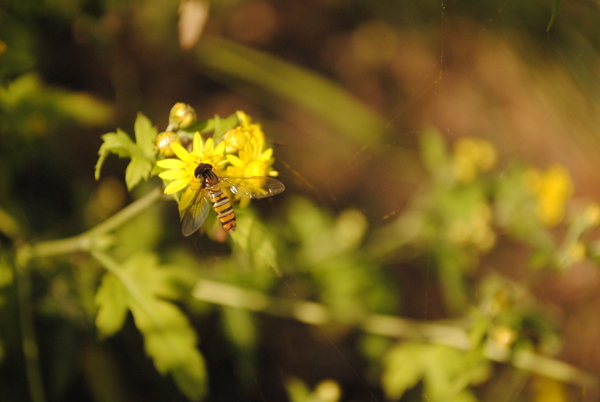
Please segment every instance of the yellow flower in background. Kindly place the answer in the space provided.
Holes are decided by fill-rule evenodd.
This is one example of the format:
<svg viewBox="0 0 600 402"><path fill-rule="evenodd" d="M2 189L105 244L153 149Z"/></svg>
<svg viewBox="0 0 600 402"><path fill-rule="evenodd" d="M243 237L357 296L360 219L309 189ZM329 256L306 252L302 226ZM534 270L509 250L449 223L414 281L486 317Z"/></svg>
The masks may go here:
<svg viewBox="0 0 600 402"><path fill-rule="evenodd" d="M222 140L225 144L225 149L227 154L233 154L243 149L246 144L253 140L257 142L257 146L261 149L265 147L265 137L260 124L252 123L250 117L242 111L237 111L236 114L241 125L230 130L223 135Z"/></svg>
<svg viewBox="0 0 600 402"><path fill-rule="evenodd" d="M541 223L548 227L554 227L564 219L566 203L572 194L573 190L573 184L568 170L563 165L553 165L544 172L533 169L528 170L525 174L525 186L536 196L537 202L536 214Z"/></svg>
<svg viewBox="0 0 600 402"><path fill-rule="evenodd" d="M473 244L480 252L487 252L493 247L496 241L496 235L491 227L493 218L491 209L489 205L485 203L479 203L473 210L470 216L462 219L456 219L451 222L448 227L448 237L454 244Z"/></svg>
<svg viewBox="0 0 600 402"><path fill-rule="evenodd" d="M480 171L489 171L495 165L497 158L496 152L492 144L485 140L474 138L464 137L458 139L454 144L453 167L454 175L459 182L467 183L473 180Z"/></svg>
<svg viewBox="0 0 600 402"><path fill-rule="evenodd" d="M172 194L192 185L197 189L199 185L194 173L199 163L207 163L212 165L215 171L221 169L227 162L224 155L224 144L220 143L216 147L212 138L203 141L199 133L195 133L192 146L192 152L188 152L184 147L177 143L170 144L172 150L178 159L172 158L157 161L156 165L167 170L159 174L163 180L173 180L164 190L165 194Z"/></svg>
<svg viewBox="0 0 600 402"><path fill-rule="evenodd" d="M588 227L597 227L600 223L600 205L595 202L590 202L585 208L583 212L583 216Z"/></svg>
<svg viewBox="0 0 600 402"><path fill-rule="evenodd" d="M569 248L569 252L568 254L570 259L572 263L577 263L582 261L586 259L587 253L587 249L585 244L582 240L578 240Z"/></svg>

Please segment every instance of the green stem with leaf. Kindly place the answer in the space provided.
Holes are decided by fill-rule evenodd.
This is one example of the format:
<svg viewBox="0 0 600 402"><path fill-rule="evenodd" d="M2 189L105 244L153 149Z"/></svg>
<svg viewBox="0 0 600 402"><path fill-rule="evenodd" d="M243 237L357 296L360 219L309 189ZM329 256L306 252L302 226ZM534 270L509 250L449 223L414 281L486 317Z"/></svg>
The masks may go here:
<svg viewBox="0 0 600 402"><path fill-rule="evenodd" d="M92 252L105 249L111 244L110 233L128 221L142 212L162 198L163 194L160 188L156 188L95 227L77 236L60 240L46 241L34 244L23 244L18 247L16 253L16 269L17 277L16 284L18 295L20 329L22 334L22 350L25 358L26 372L29 385L30 397L33 402L45 402L46 398L44 392L33 319L33 312L30 277L30 260L69 254L79 252Z"/></svg>

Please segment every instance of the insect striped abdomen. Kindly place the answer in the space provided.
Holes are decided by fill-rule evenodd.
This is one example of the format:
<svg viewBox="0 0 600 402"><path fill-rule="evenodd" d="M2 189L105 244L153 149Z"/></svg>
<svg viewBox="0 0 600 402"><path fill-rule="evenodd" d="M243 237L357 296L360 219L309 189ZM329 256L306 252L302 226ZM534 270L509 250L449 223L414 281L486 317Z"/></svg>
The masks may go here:
<svg viewBox="0 0 600 402"><path fill-rule="evenodd" d="M219 220L224 228L231 232L235 232L237 224L232 204L226 193L222 192L222 179L230 191L238 196L254 199L267 197L281 193L284 189L284 185L274 178L261 176L243 177L220 177L214 172L212 164L199 163L194 172L194 176L198 181L195 189L191 184L190 189L195 192L182 214L182 231L185 236L191 235L203 224L208 214L211 203Z"/></svg>
<svg viewBox="0 0 600 402"><path fill-rule="evenodd" d="M221 189L219 184L207 188L208 189L214 211L225 229L231 232L235 232L236 226L236 220L234 211L231 203L228 197Z"/></svg>

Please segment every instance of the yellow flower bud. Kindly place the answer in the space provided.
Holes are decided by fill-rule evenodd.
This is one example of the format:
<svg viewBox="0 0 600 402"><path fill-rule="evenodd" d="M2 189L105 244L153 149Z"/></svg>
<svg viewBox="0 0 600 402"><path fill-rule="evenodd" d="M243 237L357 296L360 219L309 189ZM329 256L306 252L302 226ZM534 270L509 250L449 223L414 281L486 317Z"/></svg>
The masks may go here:
<svg viewBox="0 0 600 402"><path fill-rule="evenodd" d="M181 145L181 141L180 137L176 134L172 132L161 132L157 137L155 143L155 150L159 153L167 157L173 156L175 154L171 148L171 143L177 143Z"/></svg>
<svg viewBox="0 0 600 402"><path fill-rule="evenodd" d="M195 110L189 105L181 102L175 104L172 108L169 115L169 125L168 130L175 131L179 129L184 129L195 123L197 119Z"/></svg>

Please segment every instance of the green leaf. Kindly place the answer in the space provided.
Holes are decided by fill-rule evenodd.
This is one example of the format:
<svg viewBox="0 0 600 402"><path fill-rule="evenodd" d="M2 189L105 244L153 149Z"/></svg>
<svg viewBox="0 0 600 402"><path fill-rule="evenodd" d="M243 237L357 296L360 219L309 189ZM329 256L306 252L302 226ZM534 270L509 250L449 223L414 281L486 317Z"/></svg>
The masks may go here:
<svg viewBox="0 0 600 402"><path fill-rule="evenodd" d="M206 391L206 376L204 362L196 347L196 336L187 319L178 308L171 303L154 298L146 300L146 305L132 302L131 309L137 327L144 336L144 347L147 354L153 359L155 367L162 374L171 374L181 391L194 400L198 400Z"/></svg>
<svg viewBox="0 0 600 402"><path fill-rule="evenodd" d="M561 2L561 0L555 0L553 1L552 12L551 17L549 22L547 26L547 31L549 31L554 22L557 17Z"/></svg>
<svg viewBox="0 0 600 402"><path fill-rule="evenodd" d="M95 301L97 306L99 307L95 322L102 338L110 336L117 332L123 326L128 310L126 292L125 288L115 276L109 272L104 275L101 285L96 294Z"/></svg>
<svg viewBox="0 0 600 402"><path fill-rule="evenodd" d="M158 292L164 289L163 281L168 280L168 270L159 267L157 257L153 254L137 253L120 266L105 254L94 253L94 257L109 269L110 273L106 274L96 298L99 309L97 320L98 327L102 334L110 335L121 327L127 309L132 312L135 324L144 337L144 349L152 359L157 370L162 374L170 374L181 391L191 400L198 400L206 393L206 377L204 361L196 347L197 341L196 335L187 318L174 304L161 298Z"/></svg>
<svg viewBox="0 0 600 402"><path fill-rule="evenodd" d="M38 75L31 73L21 75L5 87L0 88L0 101L3 113L7 119L4 123L3 130L19 136L43 135L47 136L51 133L60 133L63 127L75 124L85 126L93 126L104 125L113 118L113 109L107 104L84 93L67 91L63 89L45 84ZM2 66L0 66L0 75L7 70L6 65L11 58L23 56L18 47L9 47L10 51L2 56Z"/></svg>
<svg viewBox="0 0 600 402"><path fill-rule="evenodd" d="M138 113L134 126L135 137L136 139L136 144L146 159L154 161L155 157L154 146L158 131L156 127L152 125L149 119L141 113Z"/></svg>
<svg viewBox="0 0 600 402"><path fill-rule="evenodd" d="M220 118L217 114L214 119L215 124L213 138L216 140L220 138L224 134L231 129L239 125L240 123L238 119L236 114L233 114L224 119Z"/></svg>
<svg viewBox="0 0 600 402"><path fill-rule="evenodd" d="M206 133L213 132L212 139L217 140L225 133L229 130L239 125L239 121L235 113L226 118L222 118L217 115L212 119L197 122L181 131L190 132L194 132L198 131L202 133Z"/></svg>
<svg viewBox="0 0 600 402"><path fill-rule="evenodd" d="M148 179L154 165L153 161L147 159L137 155L133 155L131 158L131 161L127 167L125 173L125 179L128 190L130 190L136 186L140 181Z"/></svg>
<svg viewBox="0 0 600 402"><path fill-rule="evenodd" d="M416 343L404 343L391 349L384 357L384 371L382 375L382 383L383 389L387 397L391 399L400 399L407 390L412 388L416 385L423 375L425 367L424 361L427 356L427 345Z"/></svg>
<svg viewBox="0 0 600 402"><path fill-rule="evenodd" d="M128 157L133 154L135 145L131 139L126 133L119 129L118 128L116 133L107 133L102 136L103 142L98 152L100 156L95 168L95 179L98 180L100 176L100 171L106 157L111 153L116 154L120 157Z"/></svg>
<svg viewBox="0 0 600 402"><path fill-rule="evenodd" d="M241 253L238 255L250 258L251 267L269 267L278 271L278 262L275 241L272 234L262 222L249 208L239 210L236 214L239 228L234 235L229 237Z"/></svg>
<svg viewBox="0 0 600 402"><path fill-rule="evenodd" d="M111 153L116 154L120 157L128 157L132 159L126 170L125 175L126 184L129 191L133 188L141 181L148 179L154 167L156 156L154 149L154 142L158 133L156 127L152 126L150 120L141 113L138 114L134 127L136 142L132 141L128 134L118 129L116 133L109 133L102 136L104 142L99 151L100 156L96 166L95 177L98 181L101 168L107 156Z"/></svg>

